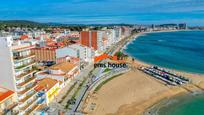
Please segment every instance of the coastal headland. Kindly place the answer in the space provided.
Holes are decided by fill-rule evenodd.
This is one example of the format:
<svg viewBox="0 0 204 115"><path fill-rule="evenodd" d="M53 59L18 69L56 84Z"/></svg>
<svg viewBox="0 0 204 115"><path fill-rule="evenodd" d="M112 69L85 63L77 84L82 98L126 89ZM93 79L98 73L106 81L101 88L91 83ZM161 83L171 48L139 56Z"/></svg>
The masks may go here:
<svg viewBox="0 0 204 115"><path fill-rule="evenodd" d="M136 59L133 61L131 56L126 61L129 65L131 69L130 71L118 77L117 77L103 85L100 90L94 93L88 94L85 102L83 106L83 111L85 114L94 115L139 115L143 114L149 108L162 100L170 98L178 95L191 93L199 91L204 91L204 75L184 72L179 71L175 70L169 70L175 73L186 77L190 79L190 83L184 85L178 86L173 86L167 85L163 82L152 77L138 70L138 67L145 66L152 66ZM136 35L135 39L140 35L144 33L140 33ZM115 50L120 50L124 45L121 44L121 47Z"/></svg>

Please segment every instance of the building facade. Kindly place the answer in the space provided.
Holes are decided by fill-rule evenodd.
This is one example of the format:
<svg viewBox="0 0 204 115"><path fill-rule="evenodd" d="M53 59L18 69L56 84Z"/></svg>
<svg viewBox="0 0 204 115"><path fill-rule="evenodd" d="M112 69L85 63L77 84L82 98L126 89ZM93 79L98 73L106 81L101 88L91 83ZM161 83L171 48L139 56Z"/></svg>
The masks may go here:
<svg viewBox="0 0 204 115"><path fill-rule="evenodd" d="M0 52L1 56L0 61L1 65L0 66L0 72L2 76L0 80L2 86L7 88L10 90L14 91L17 99L18 105L15 109L16 112L21 115L22 114L32 113L38 106L37 101L38 103L37 93L34 89L36 86L36 76L35 78L34 74L36 71L35 66L36 64L34 60L35 55L31 54L31 49L35 47L27 43L17 42L12 40L12 37L1 37L0 40Z"/></svg>
<svg viewBox="0 0 204 115"><path fill-rule="evenodd" d="M94 50L102 51L104 50L103 43L103 37L104 31L83 31L81 32L80 33L80 42L81 44L91 48L91 47L95 49Z"/></svg>

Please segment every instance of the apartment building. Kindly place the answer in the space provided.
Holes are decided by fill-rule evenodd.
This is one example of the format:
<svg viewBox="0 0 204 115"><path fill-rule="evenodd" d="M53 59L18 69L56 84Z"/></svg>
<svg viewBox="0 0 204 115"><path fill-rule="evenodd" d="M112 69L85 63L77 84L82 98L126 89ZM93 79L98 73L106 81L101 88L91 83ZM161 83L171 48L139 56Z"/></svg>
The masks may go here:
<svg viewBox="0 0 204 115"><path fill-rule="evenodd" d="M120 41L122 33L122 29L120 27L116 27L114 28L115 34L114 42L115 41L116 42Z"/></svg>
<svg viewBox="0 0 204 115"><path fill-rule="evenodd" d="M60 87L60 82L54 79L48 78L44 78L40 80L39 80L37 84L37 88L36 86L35 90L38 91L39 96L44 97L41 99L45 100L45 104L48 105L49 105L49 103L53 101L57 95L58 95L61 88Z"/></svg>
<svg viewBox="0 0 204 115"><path fill-rule="evenodd" d="M73 44L73 45L68 46L68 48L72 48L77 50L78 52L79 50L79 58L83 61L90 63L93 63L94 59L95 53L94 49L86 46L84 45L77 44Z"/></svg>
<svg viewBox="0 0 204 115"><path fill-rule="evenodd" d="M121 29L121 33L123 38L124 38L130 35L131 33L130 28L125 26L122 26Z"/></svg>
<svg viewBox="0 0 204 115"><path fill-rule="evenodd" d="M80 42L82 45L86 45L85 46L94 48L94 50L98 50L96 51L101 52L105 50L105 48L103 46L103 37L104 31L84 31L80 32Z"/></svg>
<svg viewBox="0 0 204 115"><path fill-rule="evenodd" d="M30 43L25 43L18 41L13 41L11 36L7 37L1 37L0 40L0 64L1 62L0 69L1 77L0 81L2 86L7 88L10 90L14 91L17 99L18 105L14 110L19 112L17 113L21 115L26 114L31 114L38 106L38 102L37 93L34 89L36 86L36 76L35 78L34 74L36 71L35 66L36 64L34 60L35 55L31 53L31 49L35 47L29 44Z"/></svg>
<svg viewBox="0 0 204 115"><path fill-rule="evenodd" d="M75 64L68 62L64 62L62 63L56 64L43 71L40 72L36 75L39 81L40 80L45 78L49 78L54 79L58 81L62 82L62 86L60 87L64 87L66 85L75 77L80 73L80 71L79 67Z"/></svg>
<svg viewBox="0 0 204 115"><path fill-rule="evenodd" d="M79 51L76 49L66 47L60 48L51 48L47 47L49 48L36 48L32 49L32 53L36 54L35 55L35 60L38 62L48 61L52 61L57 63L62 61L62 59L66 59L66 57L72 57L79 58Z"/></svg>

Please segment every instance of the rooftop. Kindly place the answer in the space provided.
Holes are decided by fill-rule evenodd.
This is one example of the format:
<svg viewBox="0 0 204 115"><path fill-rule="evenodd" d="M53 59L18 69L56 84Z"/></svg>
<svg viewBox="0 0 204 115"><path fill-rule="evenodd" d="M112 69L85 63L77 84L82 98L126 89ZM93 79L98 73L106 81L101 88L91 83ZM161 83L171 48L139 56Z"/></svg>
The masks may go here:
<svg viewBox="0 0 204 115"><path fill-rule="evenodd" d="M68 62L64 62L62 63L61 63L54 65L49 68L51 70L60 70L66 73L70 71L78 65Z"/></svg>
<svg viewBox="0 0 204 115"><path fill-rule="evenodd" d="M48 91L49 90L53 87L58 83L58 81L50 78L45 78L41 80L37 83L37 87L34 89L38 91L40 90L44 90L43 89Z"/></svg>

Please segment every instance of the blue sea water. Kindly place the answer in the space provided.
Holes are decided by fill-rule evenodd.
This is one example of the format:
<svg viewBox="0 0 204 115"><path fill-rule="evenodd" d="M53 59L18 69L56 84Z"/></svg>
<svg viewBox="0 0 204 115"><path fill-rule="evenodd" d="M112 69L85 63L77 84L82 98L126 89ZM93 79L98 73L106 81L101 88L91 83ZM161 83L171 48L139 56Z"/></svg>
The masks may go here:
<svg viewBox="0 0 204 115"><path fill-rule="evenodd" d="M204 115L204 94L202 93L198 94L194 94L182 95L175 97L172 98L167 100L163 100L163 102L161 102L154 106L149 110L147 112L148 114L146 115Z"/></svg>
<svg viewBox="0 0 204 115"><path fill-rule="evenodd" d="M156 110L156 111L152 113L158 115L204 115L204 97L203 92L202 94L196 95L188 95L175 97L169 100L169 101L170 102L165 105L158 105L158 107L152 108Z"/></svg>
<svg viewBox="0 0 204 115"><path fill-rule="evenodd" d="M138 38L128 45L125 51L127 53L135 58L145 62L163 67L174 69L187 72L204 74L204 31L179 31L175 32L169 32L153 33L149 33L138 37Z"/></svg>

